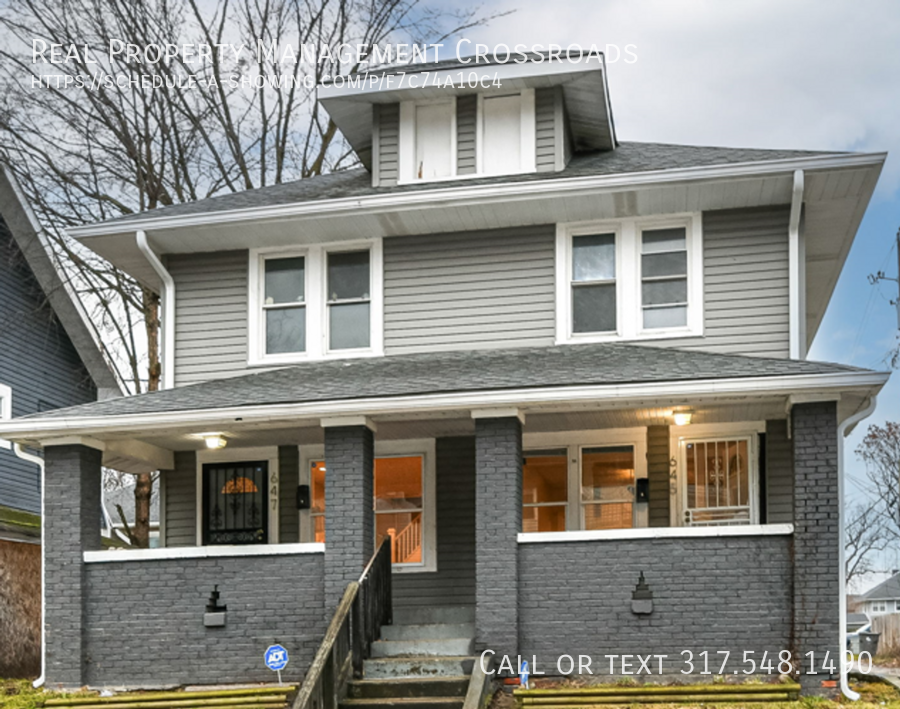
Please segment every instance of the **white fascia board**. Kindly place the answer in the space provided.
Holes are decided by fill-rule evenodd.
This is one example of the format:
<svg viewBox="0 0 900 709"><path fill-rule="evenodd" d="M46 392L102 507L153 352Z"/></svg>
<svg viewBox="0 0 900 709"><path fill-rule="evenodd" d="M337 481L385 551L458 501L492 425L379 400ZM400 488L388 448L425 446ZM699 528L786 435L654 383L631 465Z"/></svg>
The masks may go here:
<svg viewBox="0 0 900 709"><path fill-rule="evenodd" d="M317 99L327 107L328 100L344 98L366 98L389 91L394 92L403 91L420 92L426 78L430 86L442 86L448 82L458 85L461 72L465 74L475 71L481 76L489 75L493 81L495 74L500 83L504 80L525 80L550 76L600 72L606 74L603 61L592 58L579 63L569 60L549 60L541 62L476 63L472 61L445 68L423 69L423 65L411 64L405 67L386 70L374 69L360 73L360 78L369 77L360 85L350 86L345 80L340 87L333 82L317 86Z"/></svg>
<svg viewBox="0 0 900 709"><path fill-rule="evenodd" d="M124 415L71 418L26 419L0 422L0 437L27 441L44 440L61 436L90 435L136 430L146 433L180 426L205 427L226 427L239 420L243 425L307 421L318 422L321 418L362 414L370 416L457 411L462 412L493 407L562 406L585 403L646 405L650 401L707 397L782 395L803 391L821 392L830 400L834 390L881 390L891 373L871 372L845 372L845 373L670 382L650 382L634 384L546 387L336 400Z"/></svg>
<svg viewBox="0 0 900 709"><path fill-rule="evenodd" d="M148 217L131 221L102 223L69 229L66 233L77 239L134 232L138 230L158 231L179 228L307 216L338 216L365 211L372 213L406 211L445 206L482 205L519 199L552 198L582 194L595 195L599 192L616 192L635 188L705 180L742 179L793 172L797 170L821 170L882 165L887 153L862 154L841 154L724 165L569 178L552 178L487 185L482 184L380 194L168 217Z"/></svg>

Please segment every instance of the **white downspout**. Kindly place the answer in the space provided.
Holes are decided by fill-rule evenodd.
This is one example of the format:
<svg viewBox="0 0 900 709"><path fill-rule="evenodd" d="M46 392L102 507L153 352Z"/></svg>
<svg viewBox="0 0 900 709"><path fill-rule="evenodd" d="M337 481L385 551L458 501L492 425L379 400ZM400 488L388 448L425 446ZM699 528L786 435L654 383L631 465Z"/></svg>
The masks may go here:
<svg viewBox="0 0 900 709"><path fill-rule="evenodd" d="M37 465L40 471L41 489L41 674L33 683L33 688L39 688L44 684L46 675L46 630L45 626L46 606L45 556L46 552L44 519L45 519L44 486L45 488L44 462L41 457L28 453L17 443L14 443L13 449L16 456L21 459Z"/></svg>
<svg viewBox="0 0 900 709"><path fill-rule="evenodd" d="M803 293L804 285L801 276L803 271L801 262L802 254L800 228L804 188L804 170L796 170L793 174L793 184L789 226L789 349L791 359L805 358L805 343L801 342L802 326L802 320L805 316L803 305Z"/></svg>
<svg viewBox="0 0 900 709"><path fill-rule="evenodd" d="M161 302L162 310L162 385L164 389L174 388L175 318L175 284L171 276L154 251L150 248L144 231L136 231L136 238L137 246L161 280L162 284Z"/></svg>
<svg viewBox="0 0 900 709"><path fill-rule="evenodd" d="M838 500L839 504L838 517L839 549L839 634L840 684L843 695L851 700L858 700L861 696L849 687L847 673L844 668L846 659L847 632L846 627L847 620L846 593L844 529L845 525L844 476L844 439L848 429L869 416L874 410L878 399L874 394L870 399L868 405L839 424L838 429Z"/></svg>

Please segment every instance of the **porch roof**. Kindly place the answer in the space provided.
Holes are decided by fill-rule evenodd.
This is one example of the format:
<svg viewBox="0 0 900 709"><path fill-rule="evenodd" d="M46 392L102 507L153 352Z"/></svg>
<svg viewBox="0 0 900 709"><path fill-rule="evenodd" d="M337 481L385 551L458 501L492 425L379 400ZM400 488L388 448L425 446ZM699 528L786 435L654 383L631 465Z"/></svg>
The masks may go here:
<svg viewBox="0 0 900 709"><path fill-rule="evenodd" d="M119 417L217 409L433 395L551 388L724 380L866 374L874 372L844 365L773 358L764 358L615 343L434 353L312 362L113 400L92 403L29 415L16 420L73 420L102 417ZM0 434L7 424L0 424Z"/></svg>

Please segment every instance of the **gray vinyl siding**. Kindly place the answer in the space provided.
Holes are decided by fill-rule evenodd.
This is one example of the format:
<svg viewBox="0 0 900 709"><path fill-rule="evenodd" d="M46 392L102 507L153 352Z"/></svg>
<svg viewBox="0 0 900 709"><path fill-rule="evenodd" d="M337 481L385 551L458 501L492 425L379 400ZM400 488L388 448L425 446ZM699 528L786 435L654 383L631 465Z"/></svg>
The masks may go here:
<svg viewBox="0 0 900 709"><path fill-rule="evenodd" d="M279 466L279 543L294 543L299 542L299 514L296 503L296 492L299 481L299 449L297 445L278 446Z"/></svg>
<svg viewBox="0 0 900 709"><path fill-rule="evenodd" d="M766 422L766 518L765 523L790 523L794 522L793 503L794 477L792 444L787 434L787 420L771 420Z"/></svg>
<svg viewBox="0 0 900 709"><path fill-rule="evenodd" d="M248 251L226 251L208 253L170 256L167 265L176 285L175 384L179 386L241 373L246 369L248 334L247 328L248 306Z"/></svg>
<svg viewBox="0 0 900 709"><path fill-rule="evenodd" d="M384 345L386 354L478 348L553 345L555 329L554 280L554 255L555 227L550 225L499 230L391 238L384 241Z"/></svg>
<svg viewBox="0 0 900 709"><path fill-rule="evenodd" d="M398 158L400 111L398 102L393 104L377 104L372 108L375 113L375 122L378 127L376 152L377 156L374 168L376 170L377 182L380 186L390 186L397 185L399 165Z"/></svg>
<svg viewBox="0 0 900 709"><path fill-rule="evenodd" d="M647 467L649 486L648 522L650 527L670 527L670 479L669 426L648 426L647 431Z"/></svg>
<svg viewBox="0 0 900 709"><path fill-rule="evenodd" d="M55 315L25 259L8 230L5 222L0 217L0 383L12 389L12 416L16 417L89 402L96 400L96 389L67 333ZM0 506L40 513L40 474L37 466L18 458L12 450L0 448Z"/></svg>
<svg viewBox="0 0 900 709"><path fill-rule="evenodd" d="M457 97L457 171L458 175L473 174L477 171L476 145L477 137L477 95L473 94Z"/></svg>
<svg viewBox="0 0 900 709"><path fill-rule="evenodd" d="M785 206L707 212L703 214L704 307L705 311L704 337L675 339L655 342L653 344L724 353L777 357L789 357L789 279L788 234L789 207Z"/></svg>
<svg viewBox="0 0 900 709"><path fill-rule="evenodd" d="M165 547L192 546L197 545L196 453L192 451L174 453L174 470L162 471L164 478L164 493L161 502L164 511L165 527L164 532L165 536L164 543Z"/></svg>
<svg viewBox="0 0 900 709"><path fill-rule="evenodd" d="M562 136L558 136L556 116L557 102L560 98L559 91L555 88L548 88L535 91L535 123L536 167L538 172L556 171L557 141L562 140Z"/></svg>
<svg viewBox="0 0 900 709"><path fill-rule="evenodd" d="M457 605L475 605L475 444L472 436L436 439L437 572L431 573L393 574L392 589L395 608L414 606Z"/></svg>

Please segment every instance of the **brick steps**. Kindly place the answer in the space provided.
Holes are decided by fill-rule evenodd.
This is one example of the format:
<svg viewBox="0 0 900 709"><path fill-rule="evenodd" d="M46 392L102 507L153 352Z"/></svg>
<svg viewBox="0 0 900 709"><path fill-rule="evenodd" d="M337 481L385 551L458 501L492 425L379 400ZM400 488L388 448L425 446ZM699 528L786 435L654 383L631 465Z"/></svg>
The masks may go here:
<svg viewBox="0 0 900 709"><path fill-rule="evenodd" d="M289 694L297 688L291 684L278 687L262 687L258 688L206 691L192 691L123 693L110 697L78 697L53 699L48 700L42 705L48 709L255 709L284 709Z"/></svg>

